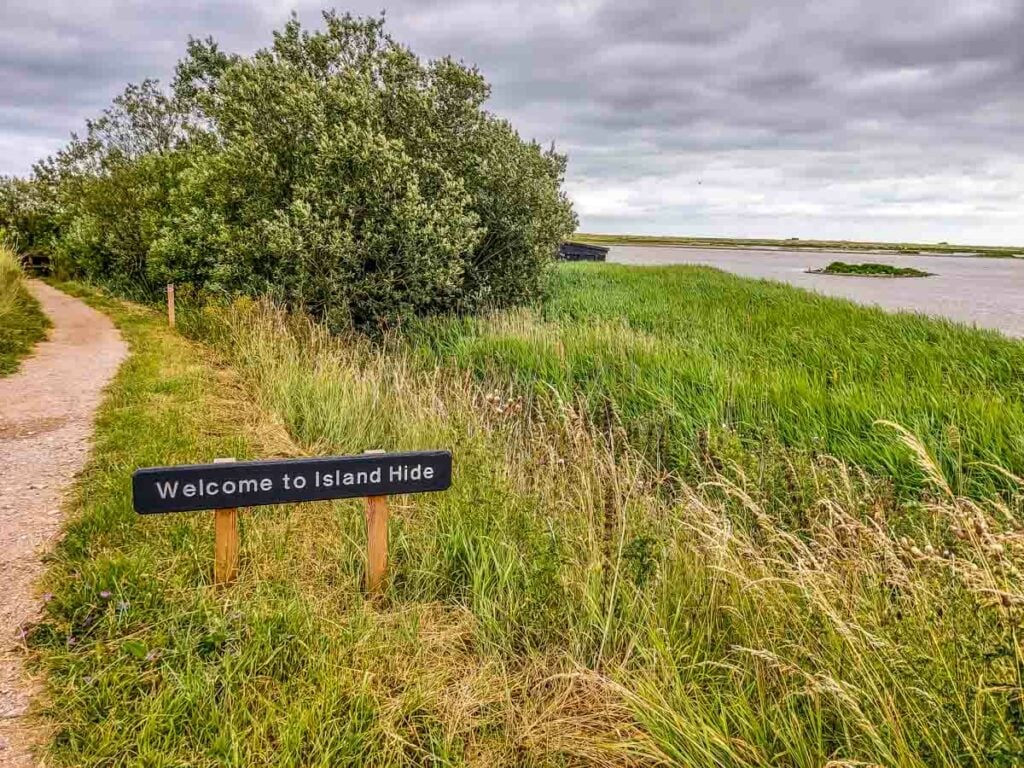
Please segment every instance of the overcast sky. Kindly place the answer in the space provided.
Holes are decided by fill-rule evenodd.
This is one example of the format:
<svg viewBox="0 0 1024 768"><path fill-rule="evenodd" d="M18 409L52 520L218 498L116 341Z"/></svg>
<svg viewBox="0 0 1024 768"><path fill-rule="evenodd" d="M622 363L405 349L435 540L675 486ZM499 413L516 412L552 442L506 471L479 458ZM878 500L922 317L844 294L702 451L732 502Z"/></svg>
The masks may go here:
<svg viewBox="0 0 1024 768"><path fill-rule="evenodd" d="M553 0L503 3L484 0L376 0L335 5L338 10L375 15L386 8L391 33L423 56L452 55L479 66L494 88L490 109L511 119L523 135L555 144L570 155L568 186L585 231L739 236L810 237L1024 244L1024 0ZM167 81L188 37L213 35L228 50L249 51L264 45L293 9L308 22L317 22L321 3L174 0L114 1L3 0L0 9L0 174L26 174L34 160L54 151L129 82L153 76Z"/></svg>

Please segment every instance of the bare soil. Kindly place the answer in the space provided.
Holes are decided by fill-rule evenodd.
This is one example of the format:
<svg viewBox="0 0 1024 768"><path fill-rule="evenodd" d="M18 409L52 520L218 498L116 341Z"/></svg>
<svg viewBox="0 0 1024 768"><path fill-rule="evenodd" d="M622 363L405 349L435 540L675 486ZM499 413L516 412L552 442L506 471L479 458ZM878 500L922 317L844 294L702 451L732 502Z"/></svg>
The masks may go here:
<svg viewBox="0 0 1024 768"><path fill-rule="evenodd" d="M60 530L63 496L87 458L93 418L102 392L127 354L127 348L110 319L44 283L33 281L28 285L53 324L48 340L40 344L15 375L0 379L0 766L36 766L32 750L42 736L41 726L29 714L29 703L37 686L25 677L22 630L38 618L42 600L34 586L43 569L41 557L51 547Z"/></svg>

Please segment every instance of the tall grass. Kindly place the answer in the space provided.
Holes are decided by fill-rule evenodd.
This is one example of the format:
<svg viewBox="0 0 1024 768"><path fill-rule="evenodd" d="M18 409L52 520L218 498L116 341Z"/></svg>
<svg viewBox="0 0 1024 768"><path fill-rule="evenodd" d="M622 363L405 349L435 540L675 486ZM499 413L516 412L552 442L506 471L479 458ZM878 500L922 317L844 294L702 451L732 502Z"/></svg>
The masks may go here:
<svg viewBox="0 0 1024 768"><path fill-rule="evenodd" d="M220 319L212 335L268 411L278 414L301 445L318 451L453 445L457 458L455 486L446 496L411 501L400 516L399 550L389 597L392 610L429 602L470 617L474 664L503 670L493 685L508 691L500 743L507 759L523 748L535 763L569 757L586 762L676 762L683 765L977 765L1012 764L1024 755L1019 642L1023 587L1020 570L1024 533L1015 524L1016 509L999 500L974 501L955 495L926 449L906 431L881 424L893 450L916 462L933 492L910 533L894 534L888 520L901 512L882 485L824 457L806 466L819 497L801 516L806 525L796 533L763 511L759 482L727 468L697 488L652 466L619 428L599 429L573 399L527 407L504 392L491 392L456 370L419 371L407 355L334 339L318 328L262 308L242 308ZM533 689L522 701L524 674Z"/></svg>
<svg viewBox="0 0 1024 768"><path fill-rule="evenodd" d="M49 323L36 301L28 292L24 285L24 276L15 253L0 238L0 376L7 375L16 371L20 361L44 335Z"/></svg>
<svg viewBox="0 0 1024 768"><path fill-rule="evenodd" d="M785 524L767 510L773 502L760 477L716 454L698 485L654 462L633 444L624 423L595 421L585 395L525 399L512 385L497 389L457 366L424 367L421 350L333 337L322 328L260 304L243 303L181 314L182 329L211 346L216 356L161 329L159 317L109 304L135 348L101 415L96 454L79 491L76 519L54 562L47 620L31 637L50 675L54 760L67 765L443 765L928 766L1012 766L1024 757L1020 632L1024 602L1024 532L1018 522L1022 480L1005 478L1017 492L975 500L956 494L922 443L893 425L877 425L893 451L916 463L929 490L910 517L885 482L826 455L795 455L792 472L811 498ZM370 604L361 596L362 512L354 501L261 509L244 515L242 577L230 591L206 589L210 560L209 521L197 514L139 520L131 513L127 474L133 466L232 455L452 447L456 459L451 491L394 500L390 580L384 598Z"/></svg>
<svg viewBox="0 0 1024 768"><path fill-rule="evenodd" d="M699 481L699 463L710 454L728 460L747 462L749 471L785 474L791 450L835 456L894 481L900 493L917 494L925 476L875 423L882 419L901 423L921 438L956 491L977 495L1008 488L1005 477L990 468L994 464L1024 474L1024 345L996 334L907 314L895 315L765 281L752 281L702 267L637 268L612 265L574 264L560 268L551 298L540 310L480 319L426 321L413 330L427 365L454 364L482 379L507 384L526 397L582 398L587 413L598 422L624 424L634 445L663 468Z"/></svg>

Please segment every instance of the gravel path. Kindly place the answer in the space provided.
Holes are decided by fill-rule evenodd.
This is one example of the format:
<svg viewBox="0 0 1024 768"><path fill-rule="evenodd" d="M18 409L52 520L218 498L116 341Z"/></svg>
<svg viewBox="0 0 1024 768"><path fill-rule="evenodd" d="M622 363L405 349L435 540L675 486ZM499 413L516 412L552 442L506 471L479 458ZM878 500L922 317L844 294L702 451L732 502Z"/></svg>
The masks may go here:
<svg viewBox="0 0 1024 768"><path fill-rule="evenodd" d="M1024 337L1024 259L941 256L907 256L873 253L835 253L812 251L615 246L610 251L608 261L645 265L696 264L712 266L744 276L777 280L820 293L851 299L863 304L876 305L891 311L910 311L943 317L968 324L1000 331L1010 336ZM818 269L835 260L858 263L871 262L913 267L935 274L928 278L901 279L807 274L806 269Z"/></svg>
<svg viewBox="0 0 1024 768"><path fill-rule="evenodd" d="M33 684L25 679L21 663L20 629L38 616L40 604L33 587L43 568L40 555L50 546L60 529L62 496L86 460L93 417L104 389L128 351L110 319L79 301L35 280L28 285L53 323L48 341L42 342L14 375L0 379L0 591L0 766L35 766L30 749L40 735L26 714Z"/></svg>

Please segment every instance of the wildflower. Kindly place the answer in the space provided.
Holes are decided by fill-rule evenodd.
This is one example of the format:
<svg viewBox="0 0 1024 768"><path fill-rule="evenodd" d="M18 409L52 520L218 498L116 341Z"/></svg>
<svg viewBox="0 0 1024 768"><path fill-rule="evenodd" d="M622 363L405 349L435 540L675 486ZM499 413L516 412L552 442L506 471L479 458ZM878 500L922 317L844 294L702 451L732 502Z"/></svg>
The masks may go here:
<svg viewBox="0 0 1024 768"><path fill-rule="evenodd" d="M71 647L76 645L78 641L76 637L74 636L68 636L67 641L67 647Z"/></svg>
<svg viewBox="0 0 1024 768"><path fill-rule="evenodd" d="M54 595L50 592L47 592L42 595L42 599L44 603L48 603L54 599Z"/></svg>
<svg viewBox="0 0 1024 768"><path fill-rule="evenodd" d="M112 594L109 590L104 590L99 593L100 598L104 599L105 600L110 598Z"/></svg>

